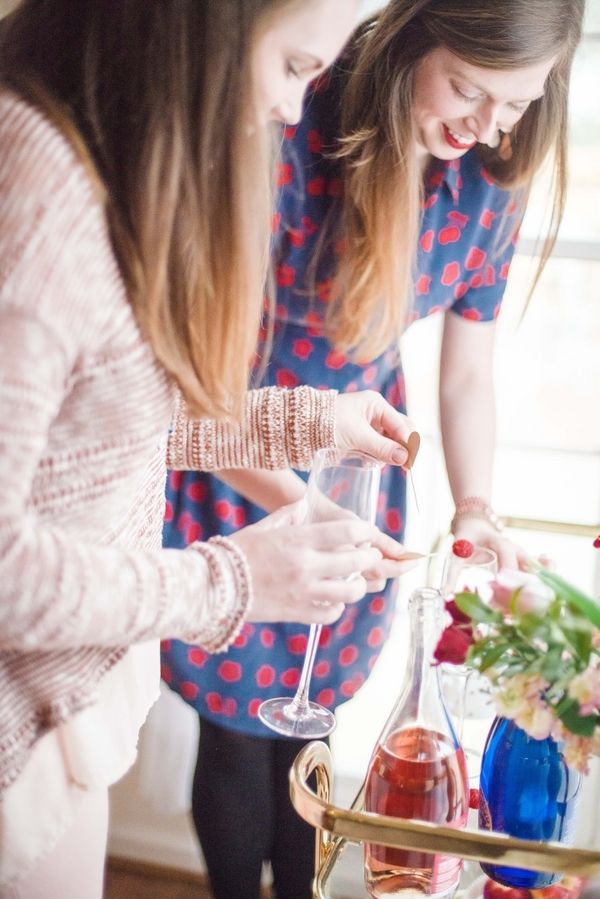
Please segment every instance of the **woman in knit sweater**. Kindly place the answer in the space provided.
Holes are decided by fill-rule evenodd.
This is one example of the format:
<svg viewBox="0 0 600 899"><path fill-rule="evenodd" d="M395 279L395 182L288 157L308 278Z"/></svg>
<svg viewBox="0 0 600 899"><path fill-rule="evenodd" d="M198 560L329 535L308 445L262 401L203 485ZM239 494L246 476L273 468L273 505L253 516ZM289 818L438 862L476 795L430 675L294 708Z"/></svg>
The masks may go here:
<svg viewBox="0 0 600 899"><path fill-rule="evenodd" d="M179 637L218 652L233 642L245 621L279 620L329 623L366 592L366 578L342 579L359 566L368 578L400 570L401 545L361 521L337 526L333 535L322 525L293 526L293 509L257 526L180 551L160 549L165 468L309 467L315 449L332 445L360 447L389 462L406 463L407 420L374 393L339 398L335 391L245 391L261 315L269 210L266 122L296 116L305 85L331 61L353 25L355 6L347 0L163 0L159 4L140 0L24 0L0 26L0 469L0 896L100 899L107 824L107 788L133 762L138 730L158 692L158 637ZM340 553L341 544L362 548Z"/></svg>

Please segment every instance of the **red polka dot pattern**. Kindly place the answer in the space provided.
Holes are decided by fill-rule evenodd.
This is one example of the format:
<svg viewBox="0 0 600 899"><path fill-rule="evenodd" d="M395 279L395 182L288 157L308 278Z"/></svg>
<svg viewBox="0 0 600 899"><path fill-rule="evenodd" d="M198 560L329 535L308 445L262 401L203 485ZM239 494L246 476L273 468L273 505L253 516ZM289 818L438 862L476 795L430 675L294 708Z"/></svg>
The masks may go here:
<svg viewBox="0 0 600 899"><path fill-rule="evenodd" d="M378 390L399 410L405 409L405 388L398 347L394 343L379 357L363 365L328 341L325 323L334 299L336 265L352 248L341 228L333 232L329 241L320 229L329 215L334 216L344 189L339 162L327 152L335 144L337 107L333 92L336 78L325 75L311 94L302 122L284 128L280 164L276 172L280 191L272 222L273 269L276 287L273 346L263 383L289 388L305 383L341 391ZM480 162L474 150L451 162L433 160L424 180L421 231L416 249L414 292L407 322L450 311L471 322L492 321L498 315L517 235L520 211L507 192L499 188ZM261 737L267 735L257 716L260 701L273 696L294 694L306 648L307 628L299 625L247 624L225 654L208 655L201 647L188 647L176 640L163 644L163 678L205 717ZM322 628L314 669L312 698L332 708L354 695L375 664L393 621L394 585L391 581L387 589L347 609L335 624ZM164 513L166 544L179 548L215 533L229 534L261 517L262 512L214 477L186 472L169 472ZM405 522L405 476L399 469L385 468L378 504L380 527L402 540ZM308 268L317 245L324 249L315 267ZM506 240L497 241L499 224L506 225ZM264 354L262 342L255 355L259 366ZM261 341L268 335L263 327Z"/></svg>

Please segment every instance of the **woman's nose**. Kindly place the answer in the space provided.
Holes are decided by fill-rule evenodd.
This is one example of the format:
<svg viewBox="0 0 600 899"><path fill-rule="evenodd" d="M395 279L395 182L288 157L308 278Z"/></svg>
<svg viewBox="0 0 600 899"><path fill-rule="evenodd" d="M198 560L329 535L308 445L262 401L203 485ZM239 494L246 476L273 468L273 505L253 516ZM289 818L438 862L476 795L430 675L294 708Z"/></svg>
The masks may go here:
<svg viewBox="0 0 600 899"><path fill-rule="evenodd" d="M469 117L467 121L470 129L475 136L478 142L487 144L492 143L496 140L499 128L497 112L494 106L489 104L482 107L474 114Z"/></svg>

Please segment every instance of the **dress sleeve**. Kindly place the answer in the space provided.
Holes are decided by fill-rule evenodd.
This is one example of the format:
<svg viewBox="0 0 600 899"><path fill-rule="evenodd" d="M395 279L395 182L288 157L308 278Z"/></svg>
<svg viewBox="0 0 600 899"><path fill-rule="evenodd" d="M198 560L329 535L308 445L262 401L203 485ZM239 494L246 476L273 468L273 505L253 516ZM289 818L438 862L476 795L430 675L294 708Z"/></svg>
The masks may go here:
<svg viewBox="0 0 600 899"><path fill-rule="evenodd" d="M507 190L499 188L483 168L480 173L482 189L479 197L478 226L471 244L466 250L463 264L465 276L456 292L457 298L450 308L452 312L472 321L493 321L498 316L506 287L508 277L518 238L518 233L524 212L524 205Z"/></svg>
<svg viewBox="0 0 600 899"><path fill-rule="evenodd" d="M334 426L334 405L337 392L303 386L290 390L271 387L248 391L243 419L239 425L209 419L192 420L187 415L183 398L178 397L167 449L167 466L172 469L214 471L222 469L261 468L274 470L292 467L302 470L309 469L315 452L319 449L335 445Z"/></svg>

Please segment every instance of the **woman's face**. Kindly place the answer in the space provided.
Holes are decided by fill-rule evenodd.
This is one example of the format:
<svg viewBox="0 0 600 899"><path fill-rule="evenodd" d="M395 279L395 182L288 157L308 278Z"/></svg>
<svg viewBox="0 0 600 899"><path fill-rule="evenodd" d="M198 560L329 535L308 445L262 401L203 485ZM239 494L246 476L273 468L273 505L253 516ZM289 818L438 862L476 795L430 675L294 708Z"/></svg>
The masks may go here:
<svg viewBox="0 0 600 899"><path fill-rule="evenodd" d="M331 64L349 37L357 21L358 0L304 0L286 5L278 10L258 38L254 48L253 71L260 122L277 121L294 124L300 118L304 93L309 82Z"/></svg>
<svg viewBox="0 0 600 899"><path fill-rule="evenodd" d="M418 64L415 71L412 118L419 156L432 155L445 161L459 158L477 143L497 145L499 130L509 133L523 115L531 102L543 95L546 79L554 63L554 59L521 68L499 70L480 67L469 64L447 49L439 47L427 54Z"/></svg>

